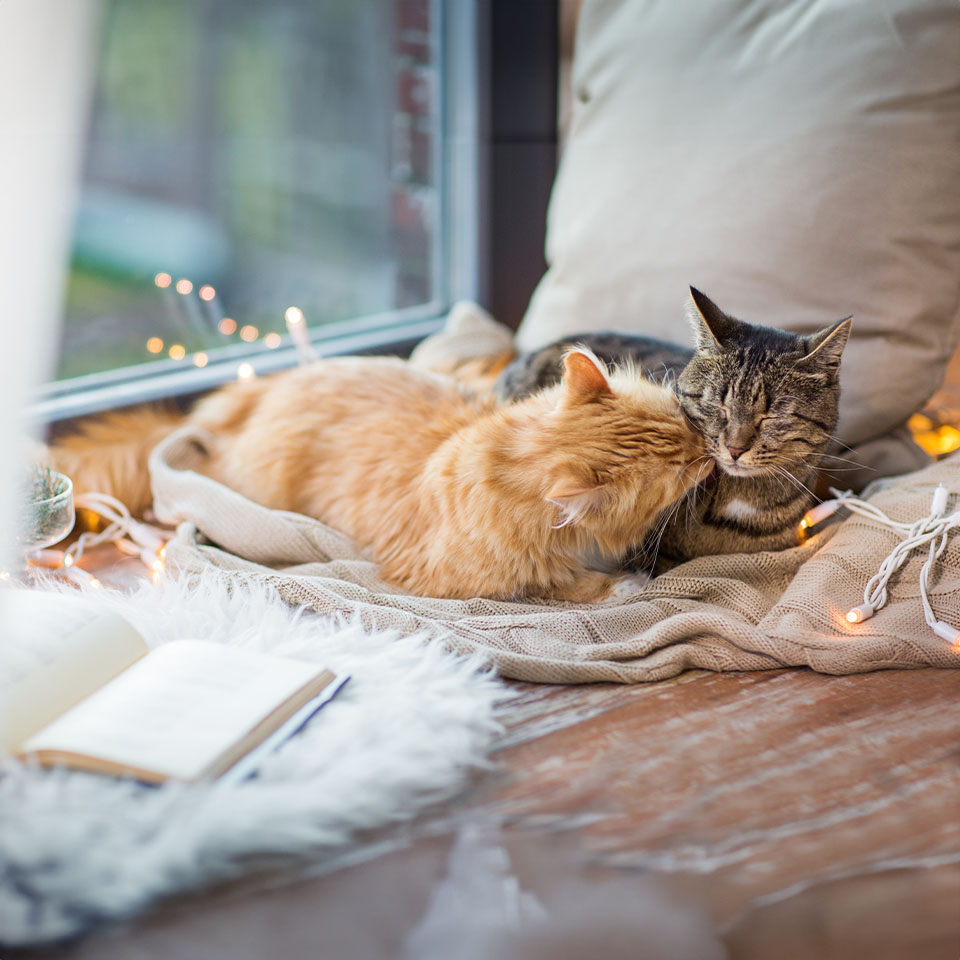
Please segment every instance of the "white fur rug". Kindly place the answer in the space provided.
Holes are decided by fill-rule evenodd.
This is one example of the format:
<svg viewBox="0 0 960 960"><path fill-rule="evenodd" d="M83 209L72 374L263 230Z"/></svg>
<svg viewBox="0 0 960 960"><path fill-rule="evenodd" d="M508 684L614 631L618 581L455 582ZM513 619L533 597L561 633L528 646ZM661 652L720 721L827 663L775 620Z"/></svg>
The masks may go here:
<svg viewBox="0 0 960 960"><path fill-rule="evenodd" d="M171 581L158 588L148 584L132 596L105 590L50 595L50 606L83 604L116 611L129 619L151 647L179 637L195 637L317 661L353 678L304 730L265 761L257 778L233 785L165 785L159 788L84 773L25 768L8 757L0 761L0 942L10 945L45 942L74 935L106 920L130 916L158 898L232 876L280 856L319 864L343 854L359 831L410 818L427 805L458 792L472 768L482 764L498 729L493 710L504 689L477 661L450 654L436 642L385 631L369 633L357 625L298 613L265 588L228 588L214 575L191 587ZM63 641L60 629L30 629L7 623L0 658L0 685L54 654Z"/></svg>

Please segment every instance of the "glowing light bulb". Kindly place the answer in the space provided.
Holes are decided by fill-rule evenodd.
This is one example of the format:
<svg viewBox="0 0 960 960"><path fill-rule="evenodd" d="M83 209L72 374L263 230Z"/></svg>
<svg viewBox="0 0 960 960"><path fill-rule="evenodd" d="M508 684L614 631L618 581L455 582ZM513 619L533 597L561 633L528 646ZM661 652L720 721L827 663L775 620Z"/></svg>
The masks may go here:
<svg viewBox="0 0 960 960"><path fill-rule="evenodd" d="M259 337L259 331L254 325L245 325L240 330L240 338L246 342L253 342Z"/></svg>
<svg viewBox="0 0 960 960"><path fill-rule="evenodd" d="M180 295L187 295L191 293L193 289L193 283L188 279L182 278L177 280L175 289Z"/></svg>
<svg viewBox="0 0 960 960"><path fill-rule="evenodd" d="M158 337L150 337L146 343L146 348L150 353L157 354L163 350L164 344L163 340Z"/></svg>
<svg viewBox="0 0 960 960"><path fill-rule="evenodd" d="M184 346L180 344L172 344L168 352L171 358L176 360L183 359L186 353L186 350Z"/></svg>
<svg viewBox="0 0 960 960"><path fill-rule="evenodd" d="M218 328L223 335L231 335L237 330L237 324L231 317L225 317L219 323Z"/></svg>
<svg viewBox="0 0 960 960"><path fill-rule="evenodd" d="M269 332L264 338L264 343L267 348L272 349L279 347L282 341L281 335L276 332Z"/></svg>
<svg viewBox="0 0 960 960"><path fill-rule="evenodd" d="M948 453L960 448L960 430L950 426L945 426L940 429L937 441L937 452L941 454Z"/></svg>
<svg viewBox="0 0 960 960"><path fill-rule="evenodd" d="M199 352L194 355L193 360L194 365L201 368L206 366L208 362L208 355L203 352Z"/></svg>
<svg viewBox="0 0 960 960"><path fill-rule="evenodd" d="M839 508L839 504L835 500L830 500L819 504L808 511L800 522L800 527L805 530L816 525L834 513Z"/></svg>
<svg viewBox="0 0 960 960"><path fill-rule="evenodd" d="M198 292L199 299L206 301L210 301L214 299L216 295L215 289L210 285L203 285Z"/></svg>
<svg viewBox="0 0 960 960"><path fill-rule="evenodd" d="M252 378L255 374L252 364L245 362L240 364L237 370L237 377L241 380L246 380Z"/></svg>
<svg viewBox="0 0 960 960"><path fill-rule="evenodd" d="M847 622L853 624L862 622L870 618L874 614L874 609L868 602L853 608L846 613L846 618Z"/></svg>
<svg viewBox="0 0 960 960"><path fill-rule="evenodd" d="M69 567L73 566L74 562L74 557L70 554L65 554L62 563L64 567Z"/></svg>
<svg viewBox="0 0 960 960"><path fill-rule="evenodd" d="M317 352L311 343L308 329L302 312L299 307L291 306L285 312L286 325L296 348L301 363L312 362L318 358Z"/></svg>
<svg viewBox="0 0 960 960"><path fill-rule="evenodd" d="M154 278L154 282L157 287L163 289L169 287L172 281L172 278L170 274L166 272L158 272Z"/></svg>

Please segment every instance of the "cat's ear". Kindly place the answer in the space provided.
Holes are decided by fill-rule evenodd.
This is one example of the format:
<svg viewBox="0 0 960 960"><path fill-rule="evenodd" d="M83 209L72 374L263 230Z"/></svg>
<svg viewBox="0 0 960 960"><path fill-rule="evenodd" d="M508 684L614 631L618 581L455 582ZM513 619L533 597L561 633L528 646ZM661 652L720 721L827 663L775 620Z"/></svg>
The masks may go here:
<svg viewBox="0 0 960 960"><path fill-rule="evenodd" d="M554 482L547 492L545 499L558 507L561 513L561 520L555 527L574 525L582 521L587 515L600 509L607 498L607 491L604 485L593 483L571 475L561 477Z"/></svg>
<svg viewBox="0 0 960 960"><path fill-rule="evenodd" d="M741 322L727 315L708 297L691 285L687 311L687 318L693 329L698 349L711 350L723 345L732 336L739 332L742 326Z"/></svg>
<svg viewBox="0 0 960 960"><path fill-rule="evenodd" d="M562 377L564 388L564 397L569 402L585 402L597 399L603 396L612 394L605 365L589 350L583 347L575 347L564 355Z"/></svg>
<svg viewBox="0 0 960 960"><path fill-rule="evenodd" d="M852 315L823 329L809 338L810 351L799 362L804 363L810 362L816 363L822 366L835 367L839 365L842 353L848 341L853 321Z"/></svg>

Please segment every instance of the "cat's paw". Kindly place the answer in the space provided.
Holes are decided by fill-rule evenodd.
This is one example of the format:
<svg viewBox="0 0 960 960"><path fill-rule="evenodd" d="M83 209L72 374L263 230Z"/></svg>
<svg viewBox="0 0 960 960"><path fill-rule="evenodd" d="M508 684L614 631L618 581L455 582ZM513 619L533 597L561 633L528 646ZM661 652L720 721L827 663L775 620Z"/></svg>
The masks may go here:
<svg viewBox="0 0 960 960"><path fill-rule="evenodd" d="M630 576L619 579L614 584L612 591L608 600L611 601L621 601L627 599L635 594L638 590L649 582L650 576L645 572L639 572Z"/></svg>

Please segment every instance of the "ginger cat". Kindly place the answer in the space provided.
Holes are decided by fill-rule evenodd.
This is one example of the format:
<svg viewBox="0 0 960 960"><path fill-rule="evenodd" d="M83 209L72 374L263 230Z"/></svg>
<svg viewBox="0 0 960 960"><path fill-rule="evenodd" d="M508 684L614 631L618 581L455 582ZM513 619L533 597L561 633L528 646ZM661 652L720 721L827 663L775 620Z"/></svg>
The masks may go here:
<svg viewBox="0 0 960 960"><path fill-rule="evenodd" d="M207 397L185 418L158 411L119 415L87 425L83 435L65 438L52 451L58 469L72 476L78 490L98 489L116 495L137 512L150 504L144 461L152 446L184 419L210 434L206 474L267 507L304 513L346 533L380 562L382 579L415 594L451 598L549 597L576 602L598 602L612 593L616 578L585 568L580 557L597 546L614 557L641 540L663 509L679 499L713 469L700 436L687 425L673 392L648 382L632 367L610 373L591 351L573 348L564 358L562 383L521 401L503 405L397 359L364 357L327 359L266 378L233 382Z"/></svg>

